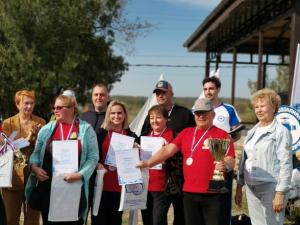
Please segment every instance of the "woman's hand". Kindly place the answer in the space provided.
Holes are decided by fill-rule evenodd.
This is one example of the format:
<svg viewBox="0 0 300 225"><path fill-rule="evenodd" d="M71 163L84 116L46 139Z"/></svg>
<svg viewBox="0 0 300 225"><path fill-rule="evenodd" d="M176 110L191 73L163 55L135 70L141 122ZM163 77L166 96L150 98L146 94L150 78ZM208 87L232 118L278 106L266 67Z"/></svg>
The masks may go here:
<svg viewBox="0 0 300 225"><path fill-rule="evenodd" d="M0 146L4 145L5 144L5 140L4 137L0 136Z"/></svg>
<svg viewBox="0 0 300 225"><path fill-rule="evenodd" d="M65 176L64 180L68 182L68 183L72 183L78 180L81 180L83 177L84 176L80 173L67 173L69 174L65 174Z"/></svg>
<svg viewBox="0 0 300 225"><path fill-rule="evenodd" d="M31 169L35 175L37 180L41 181L45 181L49 179L49 177L46 172L47 171L44 171L41 167L40 169L36 163L34 163L31 165Z"/></svg>
<svg viewBox="0 0 300 225"><path fill-rule="evenodd" d="M273 203L273 210L276 214L276 212L279 213L284 209L284 198L285 194L282 192L276 192Z"/></svg>
<svg viewBox="0 0 300 225"><path fill-rule="evenodd" d="M39 124L36 124L32 126L30 132L33 134L31 135L37 136L37 135L40 130L42 126L41 123L37 123Z"/></svg>
<svg viewBox="0 0 300 225"><path fill-rule="evenodd" d="M95 170L98 170L105 169L103 165L101 163L97 163Z"/></svg>
<svg viewBox="0 0 300 225"><path fill-rule="evenodd" d="M242 185L237 184L236 189L235 201L236 205L240 208L242 207Z"/></svg>

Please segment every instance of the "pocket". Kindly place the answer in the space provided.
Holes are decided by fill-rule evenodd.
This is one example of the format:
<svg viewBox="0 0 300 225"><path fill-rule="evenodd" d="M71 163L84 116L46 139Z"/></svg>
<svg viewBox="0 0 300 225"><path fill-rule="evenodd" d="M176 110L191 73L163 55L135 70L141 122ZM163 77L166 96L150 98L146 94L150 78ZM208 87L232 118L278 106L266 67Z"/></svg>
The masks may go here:
<svg viewBox="0 0 300 225"><path fill-rule="evenodd" d="M12 175L12 187L7 189L11 190L17 190L24 189L24 176L23 167L22 167L15 170L14 168Z"/></svg>

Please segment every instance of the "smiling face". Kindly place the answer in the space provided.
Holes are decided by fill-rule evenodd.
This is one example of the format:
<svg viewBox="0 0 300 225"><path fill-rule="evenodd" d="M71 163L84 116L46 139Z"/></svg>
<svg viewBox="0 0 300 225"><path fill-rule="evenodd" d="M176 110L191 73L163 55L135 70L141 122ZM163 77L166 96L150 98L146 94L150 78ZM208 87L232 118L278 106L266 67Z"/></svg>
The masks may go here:
<svg viewBox="0 0 300 225"><path fill-rule="evenodd" d="M93 90L92 96L92 100L95 110L95 111L100 112L105 112L107 108L107 103L109 100L109 96L110 98L107 88L103 86L104 87L95 86Z"/></svg>
<svg viewBox="0 0 300 225"><path fill-rule="evenodd" d="M17 109L18 108L20 114L29 115L31 115L33 111L35 105L34 100L33 98L27 96L23 96L22 102L21 100L17 105Z"/></svg>
<svg viewBox="0 0 300 225"><path fill-rule="evenodd" d="M215 84L211 82L208 82L203 85L203 89L205 97L206 98L211 100L212 101L218 98L218 95L220 91L220 88L216 88Z"/></svg>
<svg viewBox="0 0 300 225"><path fill-rule="evenodd" d="M123 127L123 123L126 117L126 114L122 106L118 105L116 105L112 107L111 110L109 117L111 125L111 128L114 130L118 130L116 129L121 128Z"/></svg>
<svg viewBox="0 0 300 225"><path fill-rule="evenodd" d="M150 124L154 132L159 133L160 133L164 130L165 126L166 128L167 118L163 118L165 117L159 112L158 112L152 111L154 112L150 112L149 119L150 117Z"/></svg>
<svg viewBox="0 0 300 225"><path fill-rule="evenodd" d="M55 115L57 121L61 123L70 124L73 122L74 116L74 107L69 107L65 102L60 99L56 99L54 106L55 110L53 111ZM58 106L63 106L61 107L57 108Z"/></svg>
<svg viewBox="0 0 300 225"><path fill-rule="evenodd" d="M155 91L156 95L156 99L158 104L163 106L165 107L169 110L170 105L172 105L173 92L169 90L167 91L157 90Z"/></svg>
<svg viewBox="0 0 300 225"><path fill-rule="evenodd" d="M198 113L195 112L195 120L197 128L201 130L205 130L209 128L212 125L214 117L215 117L215 112L212 110L207 113L203 113L203 112L198 114Z"/></svg>
<svg viewBox="0 0 300 225"><path fill-rule="evenodd" d="M261 123L269 123L273 121L274 117L275 109L271 105L266 99L258 99L256 103L254 104L255 112L256 115L258 119Z"/></svg>

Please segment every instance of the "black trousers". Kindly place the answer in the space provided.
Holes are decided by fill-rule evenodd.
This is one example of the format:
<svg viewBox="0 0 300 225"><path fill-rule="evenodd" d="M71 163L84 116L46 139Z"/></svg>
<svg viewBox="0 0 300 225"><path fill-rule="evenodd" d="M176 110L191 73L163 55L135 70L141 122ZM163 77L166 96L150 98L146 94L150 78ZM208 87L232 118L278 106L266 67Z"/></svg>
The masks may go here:
<svg viewBox="0 0 300 225"><path fill-rule="evenodd" d="M122 217L123 211L118 211L120 203L120 201L121 193L115 192L113 192L103 191L99 208L98 214L99 215L95 216L92 215L91 219L92 221L91 225L100 225L98 224L105 225L122 225Z"/></svg>
<svg viewBox="0 0 300 225"><path fill-rule="evenodd" d="M163 191L159 191L155 192L154 191L150 191L149 193L148 191L147 202L147 209L141 211L143 223L145 225L166 225L167 223L167 214L171 203L171 199L170 197L166 198Z"/></svg>
<svg viewBox="0 0 300 225"><path fill-rule="evenodd" d="M0 223L1 225L5 225L7 224L6 215L4 204L3 202L1 192L0 195Z"/></svg>
<svg viewBox="0 0 300 225"><path fill-rule="evenodd" d="M220 217L220 194L197 193L183 192L183 198L184 212L186 225L219 225Z"/></svg>
<svg viewBox="0 0 300 225"><path fill-rule="evenodd" d="M183 195L181 194L178 198L174 199L172 199L173 208L174 212L174 218L173 225L185 225L184 206L183 208Z"/></svg>

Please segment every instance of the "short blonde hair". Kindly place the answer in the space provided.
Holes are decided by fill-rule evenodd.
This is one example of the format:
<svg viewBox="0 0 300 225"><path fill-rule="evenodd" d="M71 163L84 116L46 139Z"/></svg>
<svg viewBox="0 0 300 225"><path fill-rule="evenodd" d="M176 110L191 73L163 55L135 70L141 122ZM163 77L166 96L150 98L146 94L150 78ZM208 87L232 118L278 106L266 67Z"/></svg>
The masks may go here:
<svg viewBox="0 0 300 225"><path fill-rule="evenodd" d="M101 126L101 128L105 129L106 130L110 130L110 115L112 108L113 107L118 105L122 107L124 112L126 116L126 117L123 122L123 129L127 129L129 127L128 120L128 111L124 103L118 100L113 100L115 101L110 102L107 108L106 115L105 113L105 118Z"/></svg>
<svg viewBox="0 0 300 225"><path fill-rule="evenodd" d="M76 99L70 96L64 95L59 95L56 99L56 100L60 100L66 104L66 106L70 107L74 107L74 115L77 115L78 107Z"/></svg>
<svg viewBox="0 0 300 225"><path fill-rule="evenodd" d="M274 91L266 88L258 91L252 94L251 98L250 99L253 106L259 101L257 100L265 100L269 102L271 106L275 109L275 115L278 111L278 109L281 103L281 99L279 95Z"/></svg>
<svg viewBox="0 0 300 225"><path fill-rule="evenodd" d="M33 99L35 105L36 103L35 93L32 89L32 91L26 90L21 90L23 91L19 91L15 93L15 97L14 100L16 105L19 105L19 103L23 102L24 95L25 96Z"/></svg>

